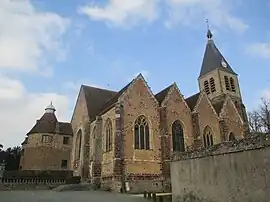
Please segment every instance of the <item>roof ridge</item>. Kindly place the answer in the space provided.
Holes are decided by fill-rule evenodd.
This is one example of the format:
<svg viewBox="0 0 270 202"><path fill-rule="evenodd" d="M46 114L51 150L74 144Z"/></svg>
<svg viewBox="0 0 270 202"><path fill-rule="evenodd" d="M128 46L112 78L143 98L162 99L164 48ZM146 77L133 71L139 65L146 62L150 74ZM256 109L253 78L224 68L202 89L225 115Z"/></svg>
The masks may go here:
<svg viewBox="0 0 270 202"><path fill-rule="evenodd" d="M134 79L125 86L117 92L115 92L117 93L105 101L103 105L102 105L100 109L96 114L97 115L93 116L91 120L89 121L93 121L94 120L96 116L103 114L107 111L105 110L109 110L113 104L115 104L120 96L124 93L126 89L130 86L135 79Z"/></svg>
<svg viewBox="0 0 270 202"><path fill-rule="evenodd" d="M112 92L118 92L116 91L107 89L93 86L90 86L88 85L83 84L80 86L88 88L92 88L96 89L101 90Z"/></svg>

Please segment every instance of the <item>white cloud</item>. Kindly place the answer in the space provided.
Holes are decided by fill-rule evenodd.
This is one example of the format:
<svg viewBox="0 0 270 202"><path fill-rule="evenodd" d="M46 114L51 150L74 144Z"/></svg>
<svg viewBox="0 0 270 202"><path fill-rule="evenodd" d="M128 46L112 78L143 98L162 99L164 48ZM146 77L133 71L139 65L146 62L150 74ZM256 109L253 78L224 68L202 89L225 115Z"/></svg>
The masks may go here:
<svg viewBox="0 0 270 202"><path fill-rule="evenodd" d="M0 126L1 130L0 139L0 143L4 145L5 148L9 146L14 146L18 145L23 141L26 134L34 125L36 120L42 116L44 112L44 108L52 101L57 110L56 113L60 121L70 121L69 98L65 95L63 95L52 92L50 93L32 93L27 90L20 81L6 76L0 75Z"/></svg>
<svg viewBox="0 0 270 202"><path fill-rule="evenodd" d="M37 71L40 68L44 68L48 65L47 56L52 56L57 59L62 60L65 56L65 51L61 45L62 36L66 32L69 22L69 20L62 17L57 14L49 12L40 12L35 9L29 0L12 1L10 0L0 0L0 25L1 29L0 38L0 69L13 69Z"/></svg>
<svg viewBox="0 0 270 202"><path fill-rule="evenodd" d="M21 71L30 71L45 76L50 76L53 72L53 68L49 62L55 59L60 60L64 58L65 54L65 50L62 46L62 38L66 31L69 24L69 20L62 17L57 14L50 12L42 12L35 9L30 0L0 0L0 92L0 125L1 131L0 138L0 142L4 147L20 145L26 134L31 128L37 119L41 117L44 112L44 109L52 100L56 108L59 120L69 121L70 117L69 100L67 96L53 92L30 92L21 81L12 77L12 74Z"/></svg>
<svg viewBox="0 0 270 202"><path fill-rule="evenodd" d="M94 4L81 7L78 9L79 13L87 15L90 19L98 21L104 21L112 24L118 26L130 27L131 26L136 25L140 22L152 22L157 19L158 15L158 11L157 6L159 0L108 0L107 4L103 7L98 6Z"/></svg>
<svg viewBox="0 0 270 202"><path fill-rule="evenodd" d="M166 0L169 7L169 19L165 23L166 27L171 27L177 24L182 24L192 26L199 24L203 24L208 17L211 25L221 28L228 28L232 30L236 31L240 33L246 30L248 26L244 21L237 17L232 14L230 4L229 6L229 1L215 0ZM236 2L230 1L232 4Z"/></svg>
<svg viewBox="0 0 270 202"><path fill-rule="evenodd" d="M266 100L270 100L270 89L265 89L262 93L262 97L266 99Z"/></svg>
<svg viewBox="0 0 270 202"><path fill-rule="evenodd" d="M270 43L256 43L249 45L247 48L246 52L251 55L257 56L265 59L270 59Z"/></svg>

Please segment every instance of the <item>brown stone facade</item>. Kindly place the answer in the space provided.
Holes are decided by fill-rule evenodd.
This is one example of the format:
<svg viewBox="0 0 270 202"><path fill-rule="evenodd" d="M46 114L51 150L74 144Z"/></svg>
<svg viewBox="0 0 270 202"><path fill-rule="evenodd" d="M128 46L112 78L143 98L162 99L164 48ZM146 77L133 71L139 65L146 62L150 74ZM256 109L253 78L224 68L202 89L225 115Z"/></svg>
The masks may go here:
<svg viewBox="0 0 270 202"><path fill-rule="evenodd" d="M139 192L148 191L164 191L170 187L170 162L175 155L180 155L185 152L200 148L211 148L217 144L243 138L248 131L245 107L242 100L238 77L219 51L212 40L213 34L208 34L206 49L199 78L199 92L187 98L183 96L175 83L171 85L154 95L141 73L122 89L117 92L91 87L82 86L75 107L72 122L74 137L72 155L72 163L77 162L89 171L82 172L80 167L74 167L83 178L105 189L111 189L117 191ZM77 137L76 133L81 130L86 131Z"/></svg>
<svg viewBox="0 0 270 202"><path fill-rule="evenodd" d="M184 98L176 84L171 85L160 103L151 91L146 82L142 76L138 76L121 94L113 105L99 114L87 125L81 125L82 119L79 123L73 122L74 126L78 125L90 132L83 134L87 137L82 138L81 148L84 148L83 144L89 144L87 155L85 151L81 151L80 160L87 170L81 175L84 179L89 181L104 189L108 189L118 191L125 191L137 193L145 190L152 191L167 191L170 187L170 163L172 156L178 154L173 149L173 131L172 126L174 122L179 121L183 129L184 139L184 150L187 151L204 146L204 137L207 128L213 136L213 144L218 144L228 140L228 134L233 133L236 139L242 138L244 133L243 126L243 121L230 95L225 96L219 111L218 112L207 95L203 90L199 95L192 109L188 100ZM140 149L136 148L135 133L136 120L142 116L146 118L149 128L149 148ZM112 135L111 140L112 148L107 151L107 134L106 123L110 120L111 124ZM73 152L72 156L76 156L76 134L73 143ZM228 131L224 130L229 127Z"/></svg>
<svg viewBox="0 0 270 202"><path fill-rule="evenodd" d="M23 148L23 155L20 162L20 169L23 170L68 170L71 168L71 164L70 157L72 145L72 137L59 134L54 134L45 133L41 134L33 134L29 135L28 139L27 144L23 145L22 150ZM49 137L49 142L43 143L41 137L45 135ZM68 144L63 144L64 137L68 138Z"/></svg>

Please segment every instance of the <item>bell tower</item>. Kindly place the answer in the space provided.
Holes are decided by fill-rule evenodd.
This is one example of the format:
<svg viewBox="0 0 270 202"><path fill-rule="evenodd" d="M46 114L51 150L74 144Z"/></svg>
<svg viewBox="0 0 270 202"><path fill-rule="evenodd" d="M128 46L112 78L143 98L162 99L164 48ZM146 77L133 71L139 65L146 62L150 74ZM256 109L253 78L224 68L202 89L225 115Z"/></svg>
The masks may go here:
<svg viewBox="0 0 270 202"><path fill-rule="evenodd" d="M246 110L242 100L241 92L239 84L238 76L232 68L216 46L213 39L213 35L208 25L207 36L207 42L203 60L199 77L198 78L200 92L204 90L213 104L224 101L227 94L229 94L234 102L237 109L242 117L244 122L246 123L248 129L248 124Z"/></svg>

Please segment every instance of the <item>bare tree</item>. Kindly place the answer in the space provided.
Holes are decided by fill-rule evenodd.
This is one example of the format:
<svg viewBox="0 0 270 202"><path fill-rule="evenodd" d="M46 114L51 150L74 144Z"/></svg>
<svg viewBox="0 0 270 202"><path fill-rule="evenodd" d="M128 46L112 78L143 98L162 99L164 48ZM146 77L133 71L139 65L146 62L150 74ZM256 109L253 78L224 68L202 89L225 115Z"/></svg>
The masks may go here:
<svg viewBox="0 0 270 202"><path fill-rule="evenodd" d="M261 117L258 111L254 110L248 113L248 121L251 133L252 132L263 132L263 128L261 122Z"/></svg>
<svg viewBox="0 0 270 202"><path fill-rule="evenodd" d="M265 132L270 133L270 100L267 100L262 98L262 102L259 109L259 113L262 125L263 125Z"/></svg>

